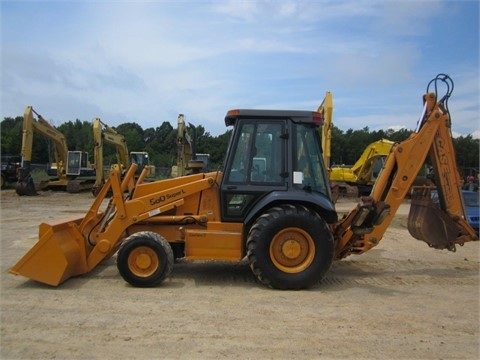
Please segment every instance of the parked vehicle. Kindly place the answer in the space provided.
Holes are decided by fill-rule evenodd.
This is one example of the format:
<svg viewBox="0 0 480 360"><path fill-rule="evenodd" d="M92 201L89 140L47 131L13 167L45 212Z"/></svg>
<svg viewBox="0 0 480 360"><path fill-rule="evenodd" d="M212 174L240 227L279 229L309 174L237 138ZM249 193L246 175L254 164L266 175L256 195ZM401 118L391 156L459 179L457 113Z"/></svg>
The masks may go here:
<svg viewBox="0 0 480 360"><path fill-rule="evenodd" d="M2 190L6 185L8 183L15 183L18 179L18 169L21 164L21 156L7 155L1 155L1 183L0 183Z"/></svg>
<svg viewBox="0 0 480 360"><path fill-rule="evenodd" d="M466 219L472 228L476 231L477 235L479 234L479 226L480 206L480 202L479 193L475 191L462 190L462 196L465 209L465 215ZM436 205L440 206L439 194L437 190L433 189L431 192L431 196L432 200Z"/></svg>
<svg viewBox="0 0 480 360"><path fill-rule="evenodd" d="M21 196L32 196L37 194L37 188L41 190L54 189L65 189L67 192L74 193L92 188L94 184L95 170L89 161L89 154L85 151L69 151L65 136L32 108L32 106L27 106L24 113L22 139L22 165L19 169L18 178L16 189L17 194ZM33 146L33 138L34 132L42 135L53 142L55 147L55 162L52 166L52 169L56 170L56 178L41 182L35 186L31 173L31 165ZM36 120L33 114L37 115Z"/></svg>

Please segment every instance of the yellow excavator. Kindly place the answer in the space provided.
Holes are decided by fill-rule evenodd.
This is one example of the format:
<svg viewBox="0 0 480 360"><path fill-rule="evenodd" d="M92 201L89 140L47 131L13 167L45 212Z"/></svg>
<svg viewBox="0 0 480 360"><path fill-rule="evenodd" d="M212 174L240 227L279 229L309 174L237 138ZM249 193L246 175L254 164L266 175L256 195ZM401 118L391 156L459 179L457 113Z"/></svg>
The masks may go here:
<svg viewBox="0 0 480 360"><path fill-rule="evenodd" d="M150 165L148 152L135 151L129 152L125 137L103 122L102 122L100 118L95 118L93 121L94 157L95 161L96 177L95 183L92 190L92 194L96 195L105 182L105 178L103 152L104 142L114 146L116 150L117 162L111 165L111 170L116 170L123 174L129 167L131 163L136 163L138 166L136 174L139 175L145 166L149 169L149 173L147 174L147 178L151 178L155 176L155 167Z"/></svg>
<svg viewBox="0 0 480 360"><path fill-rule="evenodd" d="M333 96L331 92L327 92L317 111L323 115L324 122L321 128L321 135L323 154L323 160L327 169L332 186L332 190L339 196L340 188L344 188L344 184L357 187L360 194L368 195L370 192L382 166L394 143L390 140L384 139L369 144L364 150L360 157L353 166L349 167L339 166L331 166L331 142L333 123Z"/></svg>
<svg viewBox="0 0 480 360"><path fill-rule="evenodd" d="M16 186L16 191L18 195L25 195L30 196L38 194L36 190L61 189L73 193L85 190L91 189L94 183L95 170L88 160L88 153L84 151L69 151L66 140L64 135L54 127L33 109L32 106L27 106L24 113L21 156L22 154L22 162L18 172L18 180ZM31 175L31 165L33 138L34 132L41 134L53 142L55 150L54 152L55 162L53 166L56 178L42 181L36 185ZM37 119L34 118L33 114L37 115Z"/></svg>
<svg viewBox="0 0 480 360"><path fill-rule="evenodd" d="M446 74L440 74L428 84L422 113L416 130L407 140L394 144L370 195L365 197L347 214L339 219L332 197L318 130L323 121L322 115L315 111L267 110L237 109L226 112L225 124L233 130L222 171L195 174L152 182L143 182L146 168L138 179L133 178L137 165L132 164L122 180L119 171L113 170L84 217L57 223L40 225L38 242L9 271L55 287L72 277L88 273L100 263L116 254L117 269L124 280L133 286L146 287L159 285L171 273L175 259L237 261L246 258L253 273L260 283L276 289L301 289L313 286L326 274L334 261L353 254L361 254L378 245L427 157L434 168L440 207L430 201L429 187L422 187L412 201L408 227L413 237L425 241L431 248L455 250L456 246L479 238L466 220L461 191L462 182L458 173L452 139L448 101L453 90L453 82ZM446 86L445 96L437 94L441 83ZM106 194L111 191L113 195L107 201ZM435 92L428 91L433 83Z"/></svg>
<svg viewBox="0 0 480 360"><path fill-rule="evenodd" d="M179 114L177 120L177 140L176 138L177 153L176 164L172 166L171 173L171 177L178 177L193 173L198 173L204 169L205 165L203 160L197 160L194 145L194 141L188 132L188 128L185 122L185 118L183 114ZM202 155L208 155L207 153Z"/></svg>
<svg viewBox="0 0 480 360"><path fill-rule="evenodd" d="M323 117L323 124L321 128L321 139L323 154L323 160L326 167L329 172L330 167L331 153L331 140L333 124L333 107L334 109L333 100L333 96L331 92L327 91L325 96L322 102L318 107L317 112L321 113Z"/></svg>
<svg viewBox="0 0 480 360"><path fill-rule="evenodd" d="M106 124L102 122L100 118L94 118L93 123L94 155L94 159L96 171L96 180L92 192L95 196L105 183L104 161L103 148L105 142L115 146L116 152L117 162L111 166L111 169L115 169L123 174L130 165L130 161L127 144L126 143L125 137Z"/></svg>
<svg viewBox="0 0 480 360"><path fill-rule="evenodd" d="M374 184L384 164L385 160L390 152L395 142L385 139L381 139L368 145L353 166L349 167L339 166L332 166L330 169L330 180L339 184L344 183L350 186L357 187L359 195L369 195Z"/></svg>
<svg viewBox="0 0 480 360"><path fill-rule="evenodd" d="M150 161L150 157L148 152L144 151L130 151L130 164L137 164L137 169L136 174L137 178L145 168L147 171L145 178L149 181L155 180L156 173L156 169L154 165Z"/></svg>
<svg viewBox="0 0 480 360"><path fill-rule="evenodd" d="M326 168L329 175L330 180L332 180L330 176L331 170L330 166L331 154L331 142L333 123L333 94L328 90L322 102L317 109L317 112L321 114L323 118L323 125L319 127L319 131L321 135L321 140L323 159ZM336 202L340 194L340 186L334 179L330 184L331 188L333 201Z"/></svg>

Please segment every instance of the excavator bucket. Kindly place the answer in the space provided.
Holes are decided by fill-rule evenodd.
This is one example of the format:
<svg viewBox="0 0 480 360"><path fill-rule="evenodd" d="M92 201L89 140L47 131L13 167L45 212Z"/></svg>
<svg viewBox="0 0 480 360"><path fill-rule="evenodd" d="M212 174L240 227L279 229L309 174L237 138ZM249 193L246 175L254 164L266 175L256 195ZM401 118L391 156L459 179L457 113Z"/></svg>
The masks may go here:
<svg viewBox="0 0 480 360"><path fill-rule="evenodd" d="M25 195L28 196L32 196L37 195L34 182L29 172L24 169L21 168L17 171L19 171L18 180L16 184L16 193L21 196Z"/></svg>
<svg viewBox="0 0 480 360"><path fill-rule="evenodd" d="M21 275L49 285L56 286L71 277L85 273L87 268L86 263L86 257L85 242L83 237L79 231L77 226L82 220L82 218L52 225L42 223L39 228L39 241L10 269L10 273L17 275Z"/></svg>
<svg viewBox="0 0 480 360"><path fill-rule="evenodd" d="M452 248L457 238L459 232L457 224L445 212L440 209L440 205L432 202L430 188L426 187L413 188L410 211L408 218L408 232L415 238L424 241L433 247L439 249Z"/></svg>

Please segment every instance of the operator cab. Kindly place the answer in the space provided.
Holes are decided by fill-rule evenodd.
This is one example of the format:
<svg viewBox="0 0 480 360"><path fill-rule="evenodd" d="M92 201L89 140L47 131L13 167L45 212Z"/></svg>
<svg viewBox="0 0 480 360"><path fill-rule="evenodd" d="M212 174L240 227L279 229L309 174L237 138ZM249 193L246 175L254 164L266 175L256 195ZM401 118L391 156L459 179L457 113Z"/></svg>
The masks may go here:
<svg viewBox="0 0 480 360"><path fill-rule="evenodd" d="M150 166L149 156L147 152L131 152L130 155L130 159L131 163L134 163L138 165L136 172L135 171L136 176L139 176L142 171L146 166ZM151 166L150 169L149 175L154 175L154 169L153 171Z"/></svg>
<svg viewBox="0 0 480 360"><path fill-rule="evenodd" d="M71 176L95 176L95 169L90 165L88 160L89 156L87 152L81 151L67 151L67 158L66 175Z"/></svg>
<svg viewBox="0 0 480 360"><path fill-rule="evenodd" d="M307 111L257 110L241 110L229 111L225 119L226 126L235 126L230 141L229 152L225 160L221 189L222 217L224 221L244 221L248 212L269 196L271 201L290 201L311 197L307 202L314 201L312 196L323 198L323 202L331 202L331 196L328 177L322 158L321 142L317 128L322 125L321 113ZM331 208L330 203L326 207Z"/></svg>

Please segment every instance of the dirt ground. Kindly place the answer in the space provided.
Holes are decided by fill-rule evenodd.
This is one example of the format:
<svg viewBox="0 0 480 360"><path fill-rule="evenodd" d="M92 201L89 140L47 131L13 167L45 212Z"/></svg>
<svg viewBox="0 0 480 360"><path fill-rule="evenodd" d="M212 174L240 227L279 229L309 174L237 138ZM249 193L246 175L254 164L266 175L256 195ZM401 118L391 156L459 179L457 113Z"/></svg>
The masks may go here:
<svg viewBox="0 0 480 360"><path fill-rule="evenodd" d="M365 254L335 262L327 276L317 287L302 291L286 291L272 290L256 283L247 263L181 262L175 265L172 275L159 287L146 289L130 287L118 274L113 257L86 275L71 279L55 289L19 276L10 275L7 270L36 243L39 224L83 215L94 199L89 193L71 194L56 192L44 192L34 197L18 197L13 190L2 190L1 197L1 359L315 359L479 359L479 242L471 242L453 252L434 250L411 237L406 228L408 201L401 207L380 245ZM336 208L343 213L352 208L355 200L341 198Z"/></svg>

